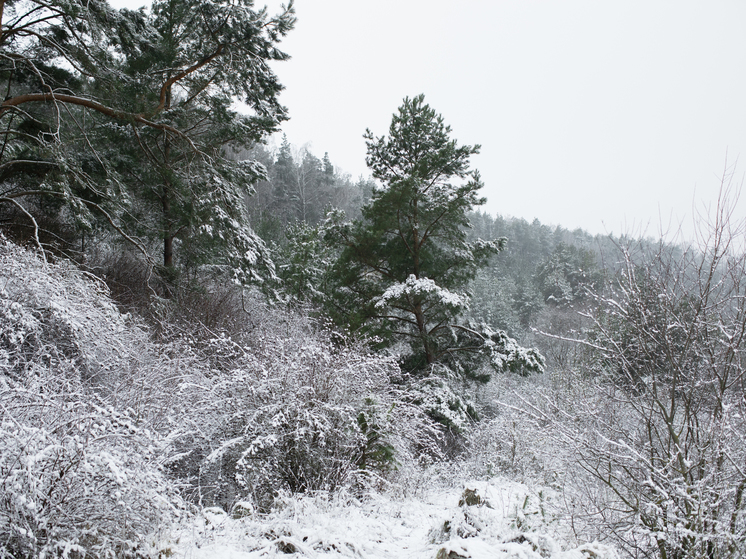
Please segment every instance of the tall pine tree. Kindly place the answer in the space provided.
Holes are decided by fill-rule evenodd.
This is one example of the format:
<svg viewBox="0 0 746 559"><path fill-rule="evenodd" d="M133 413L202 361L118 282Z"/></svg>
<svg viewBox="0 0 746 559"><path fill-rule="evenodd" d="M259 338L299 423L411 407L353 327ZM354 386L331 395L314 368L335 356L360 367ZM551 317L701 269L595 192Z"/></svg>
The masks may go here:
<svg viewBox="0 0 746 559"><path fill-rule="evenodd" d="M7 80L6 98L0 105L0 124L6 131L0 149L0 199L3 208L13 207L32 219L39 207L67 207L83 226L91 228L98 216L169 272L182 263L217 265L243 282L274 275L264 244L250 229L244 201L255 181L267 175L262 164L230 160L227 154L252 145L277 128L288 115L277 99L282 88L269 63L288 58L277 46L295 22L291 1L276 17L254 7L253 0L157 0L149 11L113 10L104 0L4 2L0 35L0 78ZM246 115L234 110L236 98L246 104Z"/></svg>
<svg viewBox="0 0 746 559"><path fill-rule="evenodd" d="M438 362L469 376L484 375L477 372L484 357L490 357L499 368L541 370L541 357L534 353L510 354L517 346L504 335L464 324L459 318L470 302L465 289L480 267L504 247L506 239L467 241L468 213L486 201L479 194L482 184L478 171L470 169L470 156L479 152L479 146L460 146L450 136L451 129L420 96L407 98L393 117L388 136L376 137L368 130L365 135L367 143L367 163L383 186L374 191L371 201L362 209L362 218L337 230L343 249L334 271L339 283L335 295L333 313L341 322L380 336L390 343L407 341L412 351L405 362L410 370L426 374Z"/></svg>

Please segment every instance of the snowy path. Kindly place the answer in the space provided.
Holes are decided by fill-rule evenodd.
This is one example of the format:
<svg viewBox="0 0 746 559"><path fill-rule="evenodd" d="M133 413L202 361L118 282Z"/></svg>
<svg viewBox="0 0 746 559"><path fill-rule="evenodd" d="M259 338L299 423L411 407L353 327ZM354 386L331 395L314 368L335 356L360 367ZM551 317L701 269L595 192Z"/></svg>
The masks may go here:
<svg viewBox="0 0 746 559"><path fill-rule="evenodd" d="M486 502L477 506L458 506L461 490L431 491L421 498L395 499L375 494L362 502L352 499L312 497L288 499L284 508L267 516L250 515L240 519L233 519L221 511L209 509L180 535L170 535L179 542L169 548L174 557L186 559L251 559L281 557L346 557L360 559L433 559L447 556L452 551L463 557L475 559L616 559L616 554L604 545L592 544L569 550L558 542L557 521L546 514L547 504L542 497L520 484L503 480L498 482L470 484Z"/></svg>

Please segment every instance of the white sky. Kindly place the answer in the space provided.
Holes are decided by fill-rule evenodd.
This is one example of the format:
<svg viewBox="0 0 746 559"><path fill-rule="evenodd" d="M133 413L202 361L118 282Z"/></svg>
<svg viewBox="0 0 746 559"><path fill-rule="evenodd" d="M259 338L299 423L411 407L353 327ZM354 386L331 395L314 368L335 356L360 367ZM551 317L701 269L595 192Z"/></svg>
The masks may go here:
<svg viewBox="0 0 746 559"><path fill-rule="evenodd" d="M283 128L292 144L308 144L317 157L328 151L333 164L354 176L366 175L364 129L383 136L403 97L424 93L427 101L453 127L453 136L461 143L482 145L482 152L472 160L485 182L486 211L601 233L658 234L661 222L691 229L692 207L715 202L724 166L746 158L746 5L744 1L574 0L296 0L298 24L281 46L294 58L275 67L286 90L281 97L292 118ZM734 171L738 183L746 167L745 160ZM280 1L267 2L273 10Z"/></svg>

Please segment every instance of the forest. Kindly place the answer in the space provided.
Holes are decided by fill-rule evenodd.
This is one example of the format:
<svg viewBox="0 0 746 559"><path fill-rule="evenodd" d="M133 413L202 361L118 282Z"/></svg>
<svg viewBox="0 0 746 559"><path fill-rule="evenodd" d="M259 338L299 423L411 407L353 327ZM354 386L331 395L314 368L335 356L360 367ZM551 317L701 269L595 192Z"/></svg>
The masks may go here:
<svg viewBox="0 0 746 559"><path fill-rule="evenodd" d="M386 131L364 131L370 175L354 179L333 164L333 155L270 140L290 117L278 98L283 88L272 68L288 58L280 44L296 23L292 2L274 14L248 0L155 0L148 10L113 9L105 0L0 0L0 82L6 90L0 115L0 558L372 557L553 559L735 559L746 556L746 281L745 222L733 211L739 187L726 173L715 208L698 218L695 241L605 236L483 212L482 179L470 160L481 146L461 144L423 94L403 98Z"/></svg>

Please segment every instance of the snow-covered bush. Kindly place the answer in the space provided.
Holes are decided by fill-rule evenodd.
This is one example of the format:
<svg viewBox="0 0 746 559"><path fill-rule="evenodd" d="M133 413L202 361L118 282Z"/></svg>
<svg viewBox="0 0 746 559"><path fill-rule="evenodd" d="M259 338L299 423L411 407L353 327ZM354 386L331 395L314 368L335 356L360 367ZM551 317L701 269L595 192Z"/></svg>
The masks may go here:
<svg viewBox="0 0 746 559"><path fill-rule="evenodd" d="M18 557L136 556L146 553L153 531L169 524L180 501L159 466L163 446L158 429L167 409L175 370L158 357L143 331L118 313L101 282L68 264L50 264L35 255L0 238L0 555Z"/></svg>
<svg viewBox="0 0 746 559"><path fill-rule="evenodd" d="M743 252L743 227L736 228L729 222L730 210L721 204L710 227L700 230L702 245L684 250L663 244L620 247L618 268L602 293L590 294L596 305L586 315L592 326L581 343L587 351L579 354L585 375L576 375L563 392L537 387L535 395L525 394L518 405L532 422L542 426L552 446L562 448L575 459L561 461L568 470L567 502L580 534L610 538L632 557L741 559L746 553L746 469L746 400L744 396L746 333L746 257Z"/></svg>
<svg viewBox="0 0 746 559"><path fill-rule="evenodd" d="M0 341L0 361L6 373L16 378L23 378L25 364L41 358L53 347L62 357L74 360L76 370L89 384L103 387L112 380L111 375L130 353L132 342L145 342L143 333L134 328L123 335L128 326L126 318L121 315L109 297L105 284L93 276L81 271L66 261L51 264L0 237Z"/></svg>
<svg viewBox="0 0 746 559"><path fill-rule="evenodd" d="M572 448L562 436L560 431L552 421L562 421L565 414L573 411L573 404L593 400L595 388L583 379L582 375L572 370L549 370L546 374L529 377L503 375L495 377L475 395L474 402L485 417L466 433L466 451L460 461L460 467L474 479L489 479L495 476L503 476L526 483L538 483L548 487L559 488L563 486L576 459ZM556 402L560 400L564 403L562 409L552 408L546 400Z"/></svg>
<svg viewBox="0 0 746 559"><path fill-rule="evenodd" d="M468 399L455 391L452 384L447 377L434 375L420 379L414 379L407 387L408 399L420 408L429 416L455 433L463 433L477 418L477 411ZM438 372L448 372L444 367L438 367Z"/></svg>
<svg viewBox="0 0 746 559"><path fill-rule="evenodd" d="M543 452L546 448L541 445L548 442L546 435L535 421L529 419L519 411L505 410L494 418L486 420L475 426L468 436L466 466L474 477L488 478L497 475L509 476L520 480L533 479L548 481L552 474L546 467L547 463L544 459ZM555 463L554 467L559 469L560 464Z"/></svg>
<svg viewBox="0 0 746 559"><path fill-rule="evenodd" d="M721 206L710 229L702 230L703 245L683 252L660 246L656 251L635 253L631 247L621 250L622 269L604 295L597 296L598 310L593 313L594 329L588 343L594 346L601 380L597 390L604 396L603 407L583 408L584 432L574 434L581 451L580 464L605 490L594 502L600 510L613 511L613 532L625 547L665 558L704 557L742 557L746 550L746 510L743 497L746 486L745 406L743 381L746 371L742 357L746 346L746 261L741 244L728 219L728 209Z"/></svg>
<svg viewBox="0 0 746 559"><path fill-rule="evenodd" d="M307 319L275 308L256 311L269 313L274 320L258 321L259 326L236 340L221 335L208 343L221 366L200 388L189 387L190 392L201 391L200 402L173 436L176 453L169 466L189 474L198 492L196 498L206 504L217 504L228 510L235 501L249 499L264 509L272 505L274 497L284 491L305 492L336 489L344 485L382 475L394 469L397 461L412 460L416 449L433 446L439 429L390 381L401 373L393 358L373 354L362 345L320 328ZM203 346L200 351L207 355L208 348Z"/></svg>
<svg viewBox="0 0 746 559"><path fill-rule="evenodd" d="M136 556L150 545L148 535L172 519L176 498L173 488L158 467L158 436L138 426L132 413L120 412L79 392L49 394L46 381L61 373L57 367L54 371L36 371L37 381L23 385L5 381L0 391L0 549L16 557L53 557L73 552L72 557L93 556Z"/></svg>

